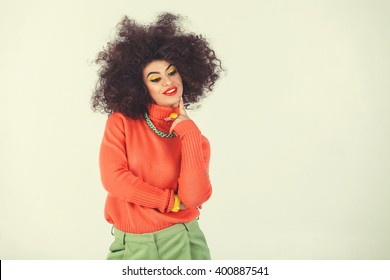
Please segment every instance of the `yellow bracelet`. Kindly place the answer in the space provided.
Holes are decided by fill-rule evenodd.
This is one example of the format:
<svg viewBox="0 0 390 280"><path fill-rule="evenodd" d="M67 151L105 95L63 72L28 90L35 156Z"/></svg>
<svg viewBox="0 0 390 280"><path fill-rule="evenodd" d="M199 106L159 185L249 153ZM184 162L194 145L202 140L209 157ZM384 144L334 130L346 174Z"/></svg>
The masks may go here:
<svg viewBox="0 0 390 280"><path fill-rule="evenodd" d="M178 212L180 209L180 204L181 202L178 196L179 195L174 195L174 205L172 210L170 211L174 212Z"/></svg>

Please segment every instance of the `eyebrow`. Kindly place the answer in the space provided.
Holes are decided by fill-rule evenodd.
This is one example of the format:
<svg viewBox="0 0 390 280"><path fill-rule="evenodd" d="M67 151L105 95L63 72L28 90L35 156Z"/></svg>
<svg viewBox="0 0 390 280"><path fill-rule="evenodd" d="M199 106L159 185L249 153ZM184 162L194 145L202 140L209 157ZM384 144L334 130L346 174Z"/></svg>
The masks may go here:
<svg viewBox="0 0 390 280"><path fill-rule="evenodd" d="M160 72L149 72L147 76L148 79L149 75L154 74L160 74ZM171 64L166 68L165 72L167 70L172 66L174 65L172 64Z"/></svg>

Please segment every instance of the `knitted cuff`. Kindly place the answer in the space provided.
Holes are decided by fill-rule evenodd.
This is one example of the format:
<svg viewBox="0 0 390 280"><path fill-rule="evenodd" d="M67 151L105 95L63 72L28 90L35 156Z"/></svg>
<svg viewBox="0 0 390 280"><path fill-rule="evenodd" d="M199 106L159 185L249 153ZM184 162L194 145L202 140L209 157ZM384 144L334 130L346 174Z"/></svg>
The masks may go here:
<svg viewBox="0 0 390 280"><path fill-rule="evenodd" d="M185 120L176 125L176 126L174 129L175 133L180 136L182 136L190 131L199 131L200 134L199 128L196 125L194 121L190 120Z"/></svg>

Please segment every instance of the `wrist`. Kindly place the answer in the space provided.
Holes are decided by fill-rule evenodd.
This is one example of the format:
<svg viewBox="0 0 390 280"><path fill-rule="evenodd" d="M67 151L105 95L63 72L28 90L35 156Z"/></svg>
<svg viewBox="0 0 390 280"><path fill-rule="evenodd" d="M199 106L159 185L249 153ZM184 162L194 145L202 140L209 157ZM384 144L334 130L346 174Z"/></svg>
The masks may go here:
<svg viewBox="0 0 390 280"><path fill-rule="evenodd" d="M185 119L185 120L180 121L173 129L176 134L180 136L182 136L188 133L190 133L194 131L200 132L199 128L198 128L193 120L189 119Z"/></svg>

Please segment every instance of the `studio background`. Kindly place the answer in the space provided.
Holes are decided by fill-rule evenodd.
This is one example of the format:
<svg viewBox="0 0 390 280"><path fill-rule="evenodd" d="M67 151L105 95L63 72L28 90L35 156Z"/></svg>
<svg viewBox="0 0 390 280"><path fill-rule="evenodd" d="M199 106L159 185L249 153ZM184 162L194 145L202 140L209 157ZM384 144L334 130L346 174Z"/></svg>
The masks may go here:
<svg viewBox="0 0 390 280"><path fill-rule="evenodd" d="M335 1L205 1L154 1L43 1L0 0L0 238L0 259L104 259L112 242L111 227L104 219L103 212L106 193L100 181L97 157L107 116L91 112L89 101L97 79L97 66L92 63L96 55L115 34L115 26L125 14L141 23L153 22L159 12L169 11L187 16L187 29L206 36L227 69L212 94L197 112L188 112L211 142L212 152L210 174L213 185L213 195L202 210L200 224L206 235L214 259L390 259L390 78L390 2L386 0L355 1L351 0Z"/></svg>

